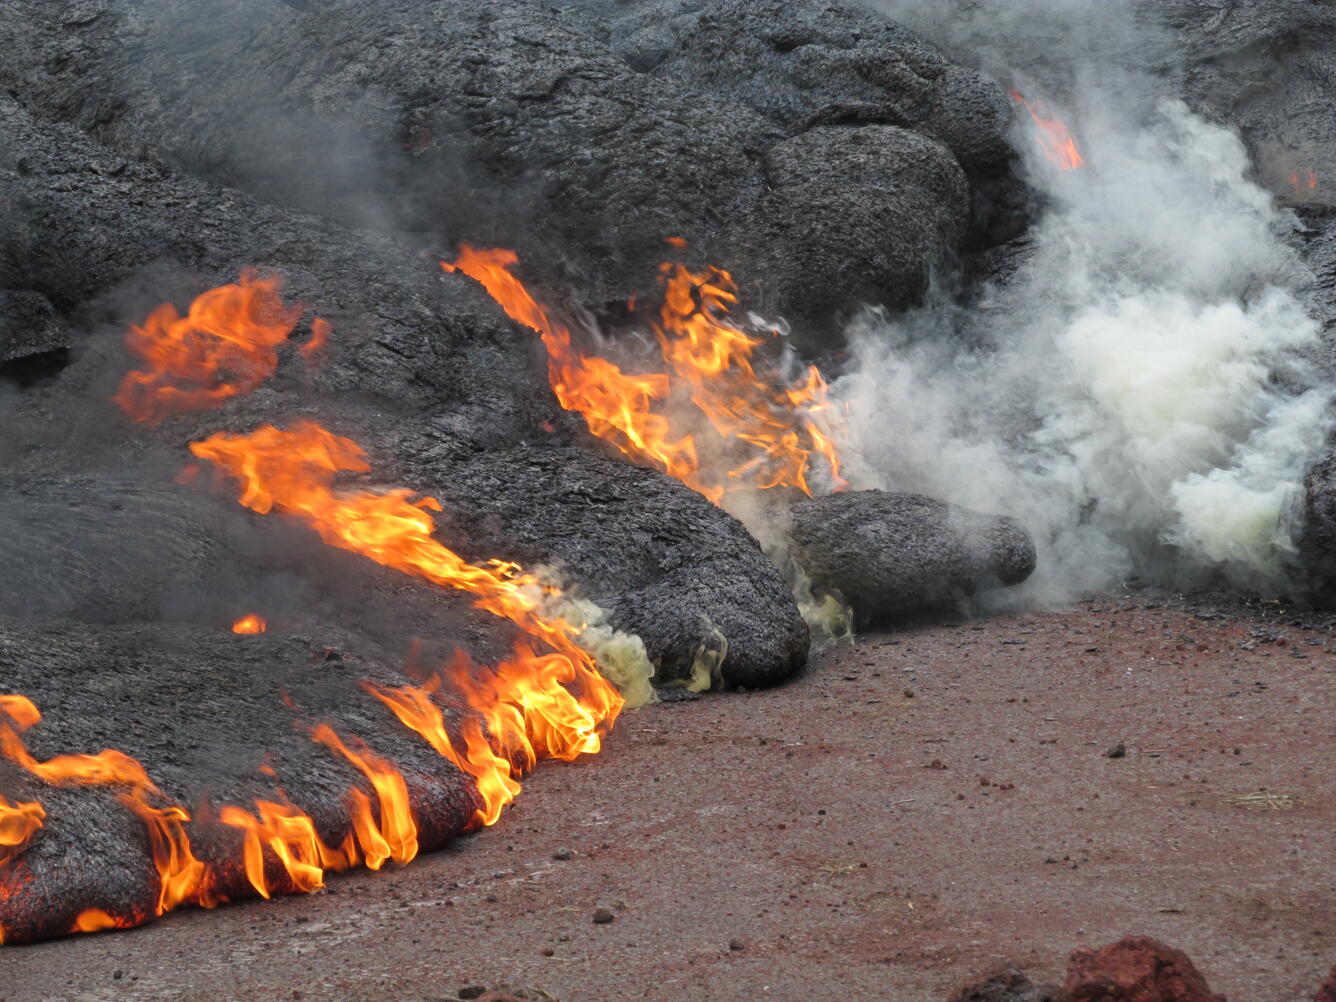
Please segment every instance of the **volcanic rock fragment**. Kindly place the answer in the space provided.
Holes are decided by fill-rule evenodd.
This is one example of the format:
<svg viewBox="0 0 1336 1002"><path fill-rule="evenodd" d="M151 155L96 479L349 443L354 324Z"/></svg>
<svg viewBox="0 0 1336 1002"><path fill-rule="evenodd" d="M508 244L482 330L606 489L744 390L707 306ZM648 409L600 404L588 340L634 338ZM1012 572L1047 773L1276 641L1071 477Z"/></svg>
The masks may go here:
<svg viewBox="0 0 1336 1002"><path fill-rule="evenodd" d="M1330 450L1307 474L1304 482L1302 527L1297 545L1299 557L1312 583L1319 589L1321 598L1328 600L1331 587L1336 583L1336 452Z"/></svg>
<svg viewBox="0 0 1336 1002"><path fill-rule="evenodd" d="M1004 966L964 985L950 998L949 1002L1067 1002L1056 988L1034 984L1022 971L1010 966Z"/></svg>
<svg viewBox="0 0 1336 1002"><path fill-rule="evenodd" d="M1316 996L1313 1002L1336 1002L1336 968L1335 966L1320 987Z"/></svg>
<svg viewBox="0 0 1336 1002"><path fill-rule="evenodd" d="M0 379L26 384L46 376L55 375L67 360L72 335L68 325L46 298L39 293L28 291L0 291Z"/></svg>
<svg viewBox="0 0 1336 1002"><path fill-rule="evenodd" d="M1203 977L1184 953L1145 936L1130 936L1100 949L1081 949L1072 954L1064 987L1072 1002L1225 1002L1224 997L1211 992Z"/></svg>
<svg viewBox="0 0 1336 1002"><path fill-rule="evenodd" d="M1222 5L1212 0L1189 0L1171 4L1139 0L1139 16L1169 31L1173 43L1165 54L1166 73L1178 78L1188 102L1207 118L1237 128L1255 158L1262 181L1289 201L1334 204L1336 184L1330 165L1336 161L1336 112L1330 99L1330 82L1336 67L1336 12L1327 4L1292 2Z"/></svg>
<svg viewBox="0 0 1336 1002"><path fill-rule="evenodd" d="M982 514L919 495L876 491L844 492L800 502L793 507L790 534L795 556L818 590L842 594L862 622L870 623L891 621L913 612L958 604L980 589L1023 582L1034 569L1036 557L1033 543L1023 528L1012 518Z"/></svg>
<svg viewBox="0 0 1336 1002"><path fill-rule="evenodd" d="M656 683L691 677L695 663L721 657L724 683L757 688L784 680L805 663L810 637L790 592L761 549L740 523L688 488L654 472L576 448L522 446L505 452L483 452L437 467L409 458L414 483L445 502L445 537L483 553L504 554L528 566L551 564L607 612L612 626L638 634L659 670Z"/></svg>

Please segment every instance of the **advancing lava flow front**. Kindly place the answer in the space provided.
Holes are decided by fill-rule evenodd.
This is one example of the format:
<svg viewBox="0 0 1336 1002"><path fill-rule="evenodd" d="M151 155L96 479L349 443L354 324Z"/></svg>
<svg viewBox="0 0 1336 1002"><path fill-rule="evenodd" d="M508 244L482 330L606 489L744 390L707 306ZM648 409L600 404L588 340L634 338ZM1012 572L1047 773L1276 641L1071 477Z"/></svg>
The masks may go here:
<svg viewBox="0 0 1336 1002"><path fill-rule="evenodd" d="M471 564L433 538L436 500L401 489L382 492L334 489L336 475L371 469L358 445L311 422L300 422L287 432L267 425L248 435L215 434L190 446L191 452L241 482L240 502L258 513L279 512L313 529L326 543L444 587L471 593L478 607L513 622L529 638L491 670L471 665L462 652L421 684L390 688L366 682L362 688L472 781L479 801L467 828L493 824L520 789L518 779L543 758L571 759L596 752L626 702L579 643L585 624L567 619L561 592L510 562ZM0 756L48 786L106 786L142 821L157 874L157 891L151 908L116 912L88 907L73 920L70 933L133 926L185 904L211 908L246 892L262 896L319 890L325 872L411 861L419 852L418 829L405 779L396 766L355 736L342 736L323 723L309 729L309 738L358 769L372 793L354 785L345 794L349 825L329 845L308 813L287 800L256 799L251 809L226 803L210 818L193 818L189 809L165 800L139 761L115 749L36 760L20 736L42 720L38 708L22 694L0 696ZM302 310L281 304L278 279L258 279L248 271L239 282L200 295L184 318L165 305L130 334L130 346L151 368L128 374L115 400L137 421L155 422L172 413L210 408L258 386L279 364L275 348L294 329ZM0 895L0 903L22 896L23 872L12 867L47 816L42 803L0 800ZM218 824L242 832L238 859L208 864L192 851L191 824ZM432 695L445 687L472 712L453 738ZM330 326L316 317L312 339L298 350L307 360L324 346ZM266 619L250 612L230 625L236 635L265 633ZM230 876L239 863L247 888Z"/></svg>

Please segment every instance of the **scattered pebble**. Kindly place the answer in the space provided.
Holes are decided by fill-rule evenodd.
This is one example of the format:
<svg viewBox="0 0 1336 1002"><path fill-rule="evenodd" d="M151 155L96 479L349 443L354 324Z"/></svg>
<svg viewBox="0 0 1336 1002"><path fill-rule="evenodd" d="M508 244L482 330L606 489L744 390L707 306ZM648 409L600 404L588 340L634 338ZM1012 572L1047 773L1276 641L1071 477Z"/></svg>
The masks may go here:
<svg viewBox="0 0 1336 1002"><path fill-rule="evenodd" d="M741 951L745 949L745 944L741 939L735 938L730 940L729 945L729 949L732 951Z"/></svg>
<svg viewBox="0 0 1336 1002"><path fill-rule="evenodd" d="M595 910L593 914L592 919L595 924L606 924L610 923L614 920L615 916L611 909L600 907Z"/></svg>
<svg viewBox="0 0 1336 1002"><path fill-rule="evenodd" d="M1107 758L1121 758L1126 756L1126 748L1124 743L1120 742L1112 747L1105 753Z"/></svg>
<svg viewBox="0 0 1336 1002"><path fill-rule="evenodd" d="M574 858L574 851L565 847L556 849L551 855L554 860L565 861Z"/></svg>
<svg viewBox="0 0 1336 1002"><path fill-rule="evenodd" d="M485 994L487 990L485 986L475 985L462 987L458 990L458 999L469 1000L476 999Z"/></svg>

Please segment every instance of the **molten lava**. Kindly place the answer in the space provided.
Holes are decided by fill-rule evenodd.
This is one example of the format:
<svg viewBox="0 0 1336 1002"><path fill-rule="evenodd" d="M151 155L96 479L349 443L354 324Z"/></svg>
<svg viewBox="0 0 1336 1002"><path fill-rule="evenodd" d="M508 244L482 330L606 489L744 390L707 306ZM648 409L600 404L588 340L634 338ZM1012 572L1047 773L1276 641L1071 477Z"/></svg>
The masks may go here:
<svg viewBox="0 0 1336 1002"><path fill-rule="evenodd" d="M144 370L127 372L114 399L135 421L155 423L174 413L212 408L237 395L251 392L275 371L278 365L277 346L286 340L302 314L301 306L285 307L279 295L282 280L276 276L263 277L247 269L236 284L223 285L197 296L184 318L170 302L156 308L141 327L133 327L127 337L128 348L147 365Z"/></svg>
<svg viewBox="0 0 1336 1002"><path fill-rule="evenodd" d="M1042 103L1027 101L1018 91L1012 90L1009 95L1027 109L1036 127L1036 141L1048 160L1060 169L1068 170L1085 167L1085 161L1067 127L1061 120L1051 114Z"/></svg>
<svg viewBox="0 0 1336 1002"><path fill-rule="evenodd" d="M263 616L252 613L244 616L236 620L231 627L232 633L250 635L264 633L267 629L267 623Z"/></svg>
<svg viewBox="0 0 1336 1002"><path fill-rule="evenodd" d="M536 301L510 269L519 262L513 250L483 250L463 245L455 262L441 262L446 272L461 272L479 281L511 318L538 332L549 354L549 380L561 407L581 413L591 432L631 458L666 472L718 503L728 492L790 486L811 494L810 472L817 457L824 461L836 490L843 486L834 439L839 420L827 398L827 385L816 368L808 366L801 378L789 379L775 366L759 367L756 350L777 333L750 334L728 321L729 306L738 300L730 274L714 267L695 273L680 265L664 264L659 271L665 299L654 329L664 371L641 375L628 374L612 362L580 350L569 326ZM734 456L717 469L702 463L696 432L680 423L694 414L703 417L723 456ZM676 237L668 242L680 248L686 244Z"/></svg>

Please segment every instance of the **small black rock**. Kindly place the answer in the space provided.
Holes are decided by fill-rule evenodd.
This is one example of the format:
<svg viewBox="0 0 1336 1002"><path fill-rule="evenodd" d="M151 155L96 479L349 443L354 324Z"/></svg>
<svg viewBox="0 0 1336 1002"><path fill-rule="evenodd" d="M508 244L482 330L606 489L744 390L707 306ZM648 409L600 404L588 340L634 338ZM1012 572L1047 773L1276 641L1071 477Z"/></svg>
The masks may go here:
<svg viewBox="0 0 1336 1002"><path fill-rule="evenodd" d="M1125 744L1120 742L1109 749L1106 753L1106 757L1111 758L1121 758L1126 756L1126 749Z"/></svg>

